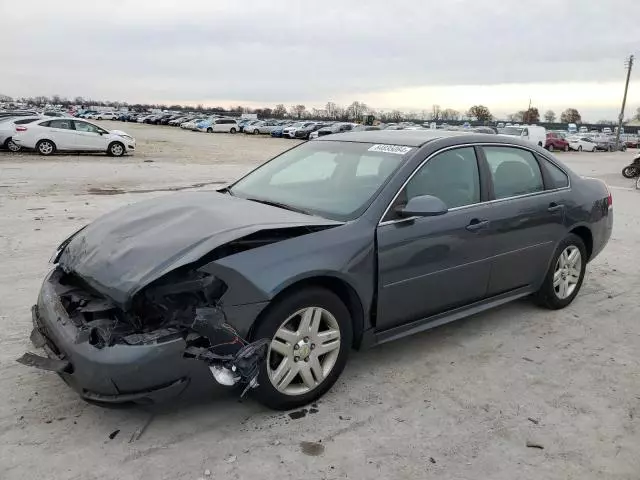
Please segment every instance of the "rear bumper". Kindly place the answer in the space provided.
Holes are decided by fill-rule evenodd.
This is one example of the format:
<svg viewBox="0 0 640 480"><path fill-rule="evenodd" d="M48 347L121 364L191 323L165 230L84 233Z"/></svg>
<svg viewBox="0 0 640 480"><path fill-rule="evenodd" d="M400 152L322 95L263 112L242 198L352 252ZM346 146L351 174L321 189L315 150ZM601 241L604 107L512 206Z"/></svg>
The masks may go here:
<svg viewBox="0 0 640 480"><path fill-rule="evenodd" d="M32 309L33 328L31 339L36 347L43 348L52 363L47 364L47 358L42 358L42 364L32 366L56 371L67 384L87 400L96 402L117 403L129 402L150 403L180 394L188 385L190 378L207 368L205 362L184 358L185 340L181 337L155 343L135 345L117 344L100 348L93 346L86 331L76 326L61 303L55 289L57 274L54 269L45 279L37 303Z"/></svg>

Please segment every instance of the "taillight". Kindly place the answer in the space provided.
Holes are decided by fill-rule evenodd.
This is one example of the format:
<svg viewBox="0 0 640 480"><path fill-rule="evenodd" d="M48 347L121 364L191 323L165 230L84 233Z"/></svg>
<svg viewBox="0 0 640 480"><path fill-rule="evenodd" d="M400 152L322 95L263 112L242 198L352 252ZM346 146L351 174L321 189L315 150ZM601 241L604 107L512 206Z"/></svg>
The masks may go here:
<svg viewBox="0 0 640 480"><path fill-rule="evenodd" d="M16 126L15 130L18 132L22 132L27 131L27 127L23 126Z"/></svg>
<svg viewBox="0 0 640 480"><path fill-rule="evenodd" d="M611 208L612 206L612 195L610 191L609 191L607 199L608 208Z"/></svg>

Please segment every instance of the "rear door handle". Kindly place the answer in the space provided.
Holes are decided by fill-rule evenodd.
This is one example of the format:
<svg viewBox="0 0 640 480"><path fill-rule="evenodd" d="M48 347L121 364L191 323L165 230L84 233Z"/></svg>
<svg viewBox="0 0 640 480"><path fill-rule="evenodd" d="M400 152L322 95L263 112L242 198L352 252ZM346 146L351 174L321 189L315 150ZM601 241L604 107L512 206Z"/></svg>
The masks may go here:
<svg viewBox="0 0 640 480"><path fill-rule="evenodd" d="M550 203L548 208L548 212L556 212L561 210L564 206L565 205L554 203L556 202L551 202L553 203Z"/></svg>
<svg viewBox="0 0 640 480"><path fill-rule="evenodd" d="M469 231L476 231L485 228L489 225L489 221L487 220L480 220L475 218L470 221L470 223L465 228Z"/></svg>

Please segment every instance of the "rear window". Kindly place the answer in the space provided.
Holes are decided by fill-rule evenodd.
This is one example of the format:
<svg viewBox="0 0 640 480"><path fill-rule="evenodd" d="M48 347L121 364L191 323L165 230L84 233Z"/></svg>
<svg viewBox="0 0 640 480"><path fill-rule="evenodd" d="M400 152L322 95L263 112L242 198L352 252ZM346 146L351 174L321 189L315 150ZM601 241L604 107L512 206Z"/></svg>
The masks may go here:
<svg viewBox="0 0 640 480"><path fill-rule="evenodd" d="M545 168L546 168L551 178L551 185L548 186L548 189L561 188L567 187L569 184L568 176L559 168L552 163L546 160L543 160Z"/></svg>

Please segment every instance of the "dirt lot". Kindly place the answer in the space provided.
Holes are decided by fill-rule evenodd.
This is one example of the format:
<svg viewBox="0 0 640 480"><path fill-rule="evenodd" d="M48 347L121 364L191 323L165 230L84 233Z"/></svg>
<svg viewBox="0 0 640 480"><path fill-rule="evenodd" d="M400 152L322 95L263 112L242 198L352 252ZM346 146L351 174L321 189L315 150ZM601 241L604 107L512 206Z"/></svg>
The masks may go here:
<svg viewBox="0 0 640 480"><path fill-rule="evenodd" d="M105 409L85 404L57 376L18 365L14 360L30 347L30 311L54 246L80 226L121 205L184 188L211 189L239 175L274 154L293 145L294 141L238 135L192 133L173 128L113 123L137 137L137 155L116 160L105 156L58 156L48 159L29 154L0 154L0 345L0 477L4 479L199 479L209 469L213 478L261 479L306 478L573 479L636 479L640 477L640 372L638 356L640 349L640 280L634 260L640 248L640 193L618 173L633 153L560 153L561 158L579 173L604 179L613 187L615 227L609 247L590 266L581 294L569 308L559 312L544 311L524 301L364 352L354 352L340 381L312 410L292 414L271 412L250 400L239 403L236 395L213 384L181 400L151 408ZM527 441L545 448L526 447Z"/></svg>

